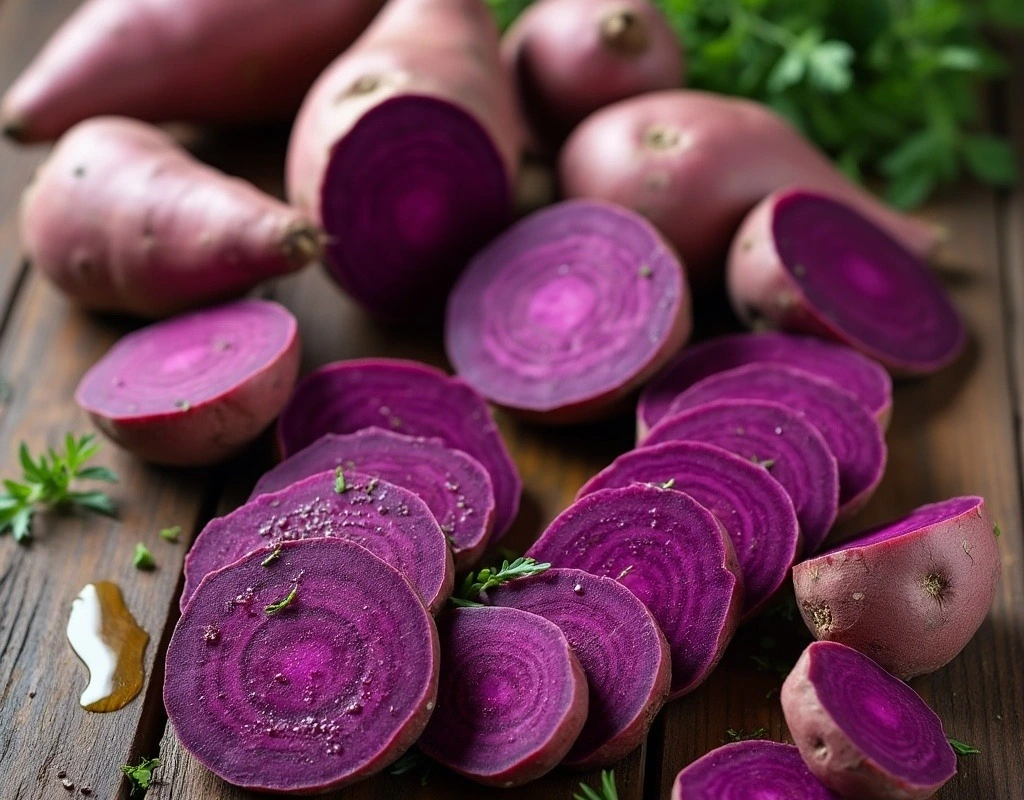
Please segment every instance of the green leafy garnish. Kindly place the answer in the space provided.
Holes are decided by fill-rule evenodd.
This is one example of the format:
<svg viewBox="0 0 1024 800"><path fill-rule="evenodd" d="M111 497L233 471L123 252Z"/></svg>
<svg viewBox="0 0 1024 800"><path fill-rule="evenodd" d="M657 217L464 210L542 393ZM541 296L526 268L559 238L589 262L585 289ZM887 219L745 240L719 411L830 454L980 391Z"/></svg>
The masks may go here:
<svg viewBox="0 0 1024 800"><path fill-rule="evenodd" d="M141 792L143 795L153 784L153 772L161 763L159 758L148 759L144 758L137 766L125 765L121 765L121 771L128 779L131 784L131 794L134 795Z"/></svg>
<svg viewBox="0 0 1024 800"><path fill-rule="evenodd" d="M618 794L614 775L614 771L601 770L601 783L598 791L586 784L580 782L580 792L573 795L574 800L618 800Z"/></svg>
<svg viewBox="0 0 1024 800"><path fill-rule="evenodd" d="M279 544L266 558L261 561L261 566L267 567L275 561L281 556L282 548Z"/></svg>
<svg viewBox="0 0 1024 800"><path fill-rule="evenodd" d="M133 563L135 568L146 571L153 570L156 566L155 560L151 552L146 545L140 542L136 544L133 556Z"/></svg>
<svg viewBox="0 0 1024 800"><path fill-rule="evenodd" d="M949 744L958 756L976 755L981 753L981 750L962 742L952 738L948 738Z"/></svg>
<svg viewBox="0 0 1024 800"><path fill-rule="evenodd" d="M291 605L297 596L298 586L293 585L288 595L280 600L265 606L265 613L268 615L274 615Z"/></svg>
<svg viewBox="0 0 1024 800"><path fill-rule="evenodd" d="M337 494L342 494L350 490L352 487L347 484L342 467L337 467L335 472L334 489Z"/></svg>
<svg viewBox="0 0 1024 800"><path fill-rule="evenodd" d="M664 490L669 490L674 488L676 482L674 478L664 482L656 485L660 488Z"/></svg>
<svg viewBox="0 0 1024 800"><path fill-rule="evenodd" d="M551 563L538 563L533 558L521 557L512 561L504 560L501 567L497 569L485 568L478 571L469 573L464 580L459 591L451 600L454 605L462 607L470 607L483 605L473 599L488 590L513 580L538 574L545 571L551 567Z"/></svg>
<svg viewBox="0 0 1024 800"><path fill-rule="evenodd" d="M74 480L91 480L115 483L118 477L107 467L83 465L97 453L99 446L92 434L76 438L69 433L65 439L65 453L59 453L52 447L35 461L23 442L19 449L19 458L23 474L21 482L8 479L2 482L6 491L0 494L0 535L10 530L17 542L25 542L30 538L33 517L39 506L65 511L75 507L110 516L116 515L116 508L112 500L105 493L97 491L85 492L70 490Z"/></svg>
<svg viewBox="0 0 1024 800"><path fill-rule="evenodd" d="M993 533L995 538L999 538L1002 534L1000 526L998 523L994 523Z"/></svg>
<svg viewBox="0 0 1024 800"><path fill-rule="evenodd" d="M180 524L166 528L159 530L159 536L166 541L173 543L177 543L182 530Z"/></svg>
<svg viewBox="0 0 1024 800"><path fill-rule="evenodd" d="M766 730L763 726L753 731L749 732L742 728L738 729L729 729L725 730L726 737L733 742L737 742L761 739L765 738Z"/></svg>
<svg viewBox="0 0 1024 800"><path fill-rule="evenodd" d="M413 748L405 753L400 759L393 764L389 774L398 776L413 772L420 772L420 782L422 786L427 786L433 762L417 748Z"/></svg>
<svg viewBox="0 0 1024 800"><path fill-rule="evenodd" d="M755 464L764 468L770 471L775 465L777 460L773 459L762 460L756 457L755 456L752 460Z"/></svg>

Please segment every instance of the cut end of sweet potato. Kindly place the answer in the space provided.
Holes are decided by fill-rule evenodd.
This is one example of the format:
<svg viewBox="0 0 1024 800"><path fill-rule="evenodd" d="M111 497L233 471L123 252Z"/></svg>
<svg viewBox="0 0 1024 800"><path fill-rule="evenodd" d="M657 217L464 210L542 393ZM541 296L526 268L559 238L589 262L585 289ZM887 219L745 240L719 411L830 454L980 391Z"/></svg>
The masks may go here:
<svg viewBox="0 0 1024 800"><path fill-rule="evenodd" d="M19 117L0 112L0 133L5 138L18 143L24 143L28 141L27 132L27 126L24 120Z"/></svg>
<svg viewBox="0 0 1024 800"><path fill-rule="evenodd" d="M608 14L601 20L600 27L601 42L605 47L619 55L626 56L636 56L646 52L650 45L650 36L648 28L643 18L629 9L624 9L614 11Z"/></svg>
<svg viewBox="0 0 1024 800"><path fill-rule="evenodd" d="M288 260L297 270L309 264L322 259L325 243L325 236L316 226L311 223L296 222L289 226L284 235L281 246L283 253Z"/></svg>

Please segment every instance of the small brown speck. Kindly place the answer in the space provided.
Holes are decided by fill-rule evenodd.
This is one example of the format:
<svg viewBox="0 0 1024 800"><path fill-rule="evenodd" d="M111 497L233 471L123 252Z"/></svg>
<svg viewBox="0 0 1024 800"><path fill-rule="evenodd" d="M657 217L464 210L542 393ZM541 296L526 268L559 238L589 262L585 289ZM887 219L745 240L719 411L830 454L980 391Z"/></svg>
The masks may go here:
<svg viewBox="0 0 1024 800"><path fill-rule="evenodd" d="M37 694L35 690L30 690L28 693L28 697L31 699L35 698Z"/></svg>
<svg viewBox="0 0 1024 800"><path fill-rule="evenodd" d="M80 178L85 176L86 172L86 168L80 164L74 169L73 174L76 178Z"/></svg>
<svg viewBox="0 0 1024 800"><path fill-rule="evenodd" d="M90 796L92 793L92 788L88 786L81 786L80 789L81 794L85 796Z"/></svg>
<svg viewBox="0 0 1024 800"><path fill-rule="evenodd" d="M62 779L66 777L67 774L65 770L59 770L57 774L58 779Z"/></svg>

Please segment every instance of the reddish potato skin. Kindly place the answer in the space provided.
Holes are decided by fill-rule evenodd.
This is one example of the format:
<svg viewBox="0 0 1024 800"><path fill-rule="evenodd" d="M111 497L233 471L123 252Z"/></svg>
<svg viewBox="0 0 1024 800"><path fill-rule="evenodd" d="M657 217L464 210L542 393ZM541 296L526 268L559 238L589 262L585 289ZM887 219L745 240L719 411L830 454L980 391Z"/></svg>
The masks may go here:
<svg viewBox="0 0 1024 800"><path fill-rule="evenodd" d="M92 310L158 318L242 294L264 280L295 271L318 257L320 235L316 227L298 212L244 181L229 177L195 160L161 130L131 119L108 117L83 121L63 137L23 194L20 212L21 241L27 258L77 304Z"/></svg>
<svg viewBox="0 0 1024 800"><path fill-rule="evenodd" d="M539 0L520 15L502 39L502 58L516 83L521 110L539 150L543 142L556 143L592 112L617 101L643 93L679 87L684 79L685 60L679 40L660 11L647 0Z"/></svg>
<svg viewBox="0 0 1024 800"><path fill-rule="evenodd" d="M0 107L0 122L6 135L24 142L55 139L76 123L98 115L121 114L153 122L180 120L235 122L288 116L298 108L301 98L321 70L359 35L382 5L384 0L302 0L299 12L295 0L88 0L76 10L7 92Z"/></svg>
<svg viewBox="0 0 1024 800"><path fill-rule="evenodd" d="M773 191L794 184L832 194L849 203L887 230L916 254L926 254L940 241L940 230L902 215L853 184L783 119L756 102L695 91L677 90L652 93L616 103L592 115L573 132L562 151L558 169L565 196L607 199L646 214L676 247L689 270L693 285L705 287L718 279L729 242L747 212Z"/></svg>
<svg viewBox="0 0 1024 800"><path fill-rule="evenodd" d="M951 519L883 541L861 546L852 543L794 566L793 581L800 611L810 631L820 640L839 642L866 654L893 675L905 680L938 670L961 652L984 621L993 602L1002 566L995 528L980 497L977 506ZM944 592L934 597L925 587L926 578L937 573L945 581Z"/></svg>

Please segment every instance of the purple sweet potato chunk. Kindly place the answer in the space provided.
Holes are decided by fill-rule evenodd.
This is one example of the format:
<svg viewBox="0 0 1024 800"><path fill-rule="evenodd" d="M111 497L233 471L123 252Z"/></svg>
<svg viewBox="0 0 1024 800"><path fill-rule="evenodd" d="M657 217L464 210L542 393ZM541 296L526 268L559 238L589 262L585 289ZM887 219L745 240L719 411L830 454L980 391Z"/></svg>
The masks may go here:
<svg viewBox="0 0 1024 800"><path fill-rule="evenodd" d="M727 279L730 297L737 314L751 324L807 333L843 342L885 365L897 375L930 374L952 362L962 351L967 340L966 328L936 275L922 259L849 204L804 189L785 189L768 197L750 213L736 237L729 258Z"/></svg>
<svg viewBox="0 0 1024 800"><path fill-rule="evenodd" d="M411 746L425 727L436 699L440 657L435 625L411 585L397 571L356 544L339 539L318 539L283 543L279 555L268 563L269 549L260 550L206 577L176 626L167 651L163 698L169 719L183 747L201 763L227 782L250 790L308 794L339 788L378 772Z"/></svg>
<svg viewBox="0 0 1024 800"><path fill-rule="evenodd" d="M883 432L876 419L869 414L853 395L831 381L822 379L801 370L774 364L754 364L713 375L697 383L674 400L669 411L674 413L720 399L743 399L772 401L790 407L819 430L837 460L840 486L839 515L841 519L852 515L866 503L881 481L887 458L887 451Z"/></svg>
<svg viewBox="0 0 1024 800"><path fill-rule="evenodd" d="M511 607L542 616L557 625L568 641L586 676L589 692L589 705L586 724L562 763L575 768L591 768L611 765L640 745L656 715L667 698L671 680L671 661L667 642L651 613L635 595L615 580L595 576L580 570L552 568L538 575L510 582L489 592L487 601L495 606Z"/></svg>
<svg viewBox="0 0 1024 800"><path fill-rule="evenodd" d="M326 433L346 434L370 427L378 427L409 435L440 439L448 446L466 453L481 463L489 471L494 487L496 507L493 538L502 537L516 517L522 489L522 482L484 399L466 383L429 366L415 362L385 359L366 359L334 363L317 370L302 380L281 415L278 427L278 442L283 455L288 456L307 446Z"/></svg>
<svg viewBox="0 0 1024 800"><path fill-rule="evenodd" d="M565 636L555 624L537 615L509 607L456 608L439 619L442 661L437 707L418 745L424 753L448 768L483 785L510 788L538 778L556 766L567 753L583 727L587 715L588 697L586 677Z"/></svg>
<svg viewBox="0 0 1024 800"><path fill-rule="evenodd" d="M188 606L199 583L206 575L231 563L254 550L292 540L328 537L345 539L357 543L401 572L412 584L430 610L439 610L452 592L454 576L451 554L444 536L429 509L421 499L409 491L376 478L356 473L343 473L344 490L339 493L336 472L332 470L311 476L274 493L258 496L228 515L210 521L196 539L185 560L185 581L180 602L182 609Z"/></svg>
<svg viewBox="0 0 1024 800"><path fill-rule="evenodd" d="M346 472L353 471L373 476L413 492L425 502L449 540L457 569L469 567L482 555L492 528L494 512L494 490L489 474L479 462L461 451L447 447L440 440L406 436L375 427L346 435L326 434L312 444L281 462L258 481L250 498L279 490L310 475L340 467Z"/></svg>
<svg viewBox="0 0 1024 800"><path fill-rule="evenodd" d="M840 800L839 796L818 781L808 769L796 747L769 741L758 740L733 743L717 748L691 764L678 774L670 800L815 800Z"/></svg>
<svg viewBox="0 0 1024 800"><path fill-rule="evenodd" d="M599 490L637 484L655 484L686 493L714 514L727 532L737 556L744 587L743 619L749 618L769 600L786 580L800 548L800 531L793 503L784 488L771 476L766 468L713 445L676 441L643 448L624 454L581 488L578 498Z"/></svg>
<svg viewBox="0 0 1024 800"><path fill-rule="evenodd" d="M825 784L844 797L884 800L927 800L957 773L957 760L938 717L912 688L887 672L868 657L839 643L815 642L807 648L782 686L781 701L788 727L809 769Z"/></svg>
<svg viewBox="0 0 1024 800"><path fill-rule="evenodd" d="M647 380L683 345L691 330L690 299L681 263L654 227L639 214L607 203L581 200L564 202L536 212L503 234L474 258L449 297L446 325L446 350L457 373L490 400L527 417L550 423L578 422L596 418L614 409L618 401Z"/></svg>
<svg viewBox="0 0 1024 800"><path fill-rule="evenodd" d="M623 488L602 490L581 498L554 520L527 555L557 567L571 567L620 581L648 607L666 636L672 654L672 699L695 689L713 670L736 629L742 605L742 586L736 556L726 533L712 513L684 493L646 485L635 485Z"/></svg>
<svg viewBox="0 0 1024 800"><path fill-rule="evenodd" d="M811 337L779 333L724 335L687 348L646 387L640 398L637 409L638 439L642 437L665 416L676 397L697 382L713 374L754 363L776 363L790 366L833 381L854 395L879 421L883 428L887 427L892 412L892 380L884 368L851 348Z"/></svg>
<svg viewBox="0 0 1024 800"><path fill-rule="evenodd" d="M781 484L792 500L800 525L805 552L814 552L824 541L837 516L839 491L839 479L836 459L819 431L793 410L774 402L747 400L721 400L704 404L664 418L643 441L643 448L673 441L698 441L718 446L755 463L770 465L770 475Z"/></svg>
<svg viewBox="0 0 1024 800"><path fill-rule="evenodd" d="M1001 569L998 534L981 497L967 496L921 507L904 517L861 534L820 555L793 567L793 582L801 613L812 633L819 639L838 642L863 652L899 678L907 679L939 669L959 654L982 624L993 602Z"/></svg>

